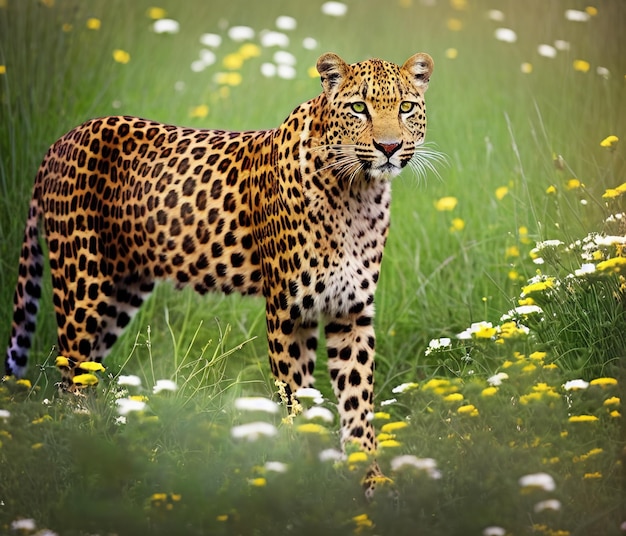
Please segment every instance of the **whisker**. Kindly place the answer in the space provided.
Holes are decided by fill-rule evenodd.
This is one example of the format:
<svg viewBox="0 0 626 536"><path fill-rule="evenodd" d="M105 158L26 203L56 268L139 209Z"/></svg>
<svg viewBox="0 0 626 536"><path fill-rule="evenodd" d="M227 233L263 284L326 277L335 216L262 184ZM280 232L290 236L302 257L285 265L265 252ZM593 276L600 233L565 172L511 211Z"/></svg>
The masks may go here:
<svg viewBox="0 0 626 536"><path fill-rule="evenodd" d="M435 149L432 144L426 144L416 147L414 155L408 163L411 169L419 180L426 179L429 172L435 175L439 180L443 180L436 166L449 165L448 157L443 153Z"/></svg>

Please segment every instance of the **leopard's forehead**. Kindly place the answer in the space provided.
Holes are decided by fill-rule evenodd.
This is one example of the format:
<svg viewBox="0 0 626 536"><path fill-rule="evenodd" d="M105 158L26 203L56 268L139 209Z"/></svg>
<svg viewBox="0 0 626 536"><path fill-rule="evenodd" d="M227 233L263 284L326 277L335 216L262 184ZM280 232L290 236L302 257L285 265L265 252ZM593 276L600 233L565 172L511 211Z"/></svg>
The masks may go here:
<svg viewBox="0 0 626 536"><path fill-rule="evenodd" d="M394 63L378 59L372 59L351 65L351 75L346 86L348 96L360 96L362 99L375 102L381 100L385 101L398 99L402 98L412 90L411 86L403 75L400 67Z"/></svg>

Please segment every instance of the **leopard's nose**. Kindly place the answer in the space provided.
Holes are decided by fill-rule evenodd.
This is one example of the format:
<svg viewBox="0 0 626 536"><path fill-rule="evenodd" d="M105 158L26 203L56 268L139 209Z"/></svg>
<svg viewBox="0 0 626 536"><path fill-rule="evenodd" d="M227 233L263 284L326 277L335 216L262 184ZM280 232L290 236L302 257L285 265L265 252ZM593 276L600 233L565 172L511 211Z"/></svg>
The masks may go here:
<svg viewBox="0 0 626 536"><path fill-rule="evenodd" d="M392 158L390 157L401 148L402 142L380 143L374 140L374 146L380 151L388 158Z"/></svg>

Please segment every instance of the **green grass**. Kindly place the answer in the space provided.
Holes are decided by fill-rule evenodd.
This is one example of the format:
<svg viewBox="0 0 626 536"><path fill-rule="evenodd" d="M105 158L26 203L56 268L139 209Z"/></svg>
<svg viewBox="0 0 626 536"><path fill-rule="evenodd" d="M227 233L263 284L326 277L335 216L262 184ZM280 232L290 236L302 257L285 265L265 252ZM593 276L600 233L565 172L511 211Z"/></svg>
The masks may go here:
<svg viewBox="0 0 626 536"><path fill-rule="evenodd" d="M306 73L323 51L335 51L350 62L376 56L401 63L416 51L428 51L437 63L427 96L430 143L447 155L448 164L422 182L407 172L393 184L392 226L377 296L377 428L389 422L406 422L380 451L379 460L398 493L389 498L384 486L370 505L364 502L359 485L364 465L354 461L319 461L320 451L338 448L337 422L308 433L303 415L287 424L285 410L270 414L235 410L234 400L245 395L279 399L268 367L262 301L238 297L200 296L161 284L109 356L99 386L78 399L55 396L55 328L50 285L46 283L29 375L32 388L9 379L0 388L0 449L0 533L24 517L59 534L430 534L481 534L489 526L503 527L507 534L622 534L626 518L625 433L623 419L626 341L623 280L620 271L570 278L585 260L579 250L565 248L593 232L624 236L624 224L605 223L606 217L624 210L623 198L603 198L605 191L626 181L623 31L626 9L621 2L605 2L587 22L565 21L564 10L577 7L563 1L503 2L504 22L489 20L487 1L447 2L349 2L347 18L322 16L319 2L159 2L182 27L176 35L155 35L146 13L152 2L0 0L0 167L0 341L9 339L13 287L30 189L42 155L57 137L89 117L125 113L172 123L234 129L275 127L295 106L319 93L319 82ZM243 63L240 85L223 89L213 80L223 58L240 47L226 36L226 28L244 23L258 31L273 27L277 15L294 15L299 26L288 33L296 60L296 79L262 78L259 64L272 59L273 49ZM515 319L530 332L508 337L502 315L516 306L529 279L539 275L559 283L530 295L544 312ZM197 74L189 68L200 52L199 36L206 32L223 35L216 64ZM232 427L252 421L272 423L277 435L249 442L231 437ZM434 459L439 473L416 469L391 470L401 454ZM129 413L121 424L117 400L133 395L147 397L145 411ZM549 473L556 489L522 489L519 478L533 473ZM320 356L317 385L327 398L323 406L334 412L324 357ZM539 56L536 46L560 39L570 44L553 59ZM560 240L564 245L539 251L544 264L534 264L530 251L543 240ZM502 26L516 30L516 43L497 42L493 31ZM153 394L153 385L163 377L176 381L178 391ZM481 320L493 325L462 341L455 336ZM446 195L458 199L453 211L439 211L435 202ZM119 374L139 376L142 387L119 387ZM597 248L604 260L624 253L614 245ZM586 389L568 390L563 386L575 378L593 382ZM131 53L127 65L112 60L115 48ZM430 351L430 340L451 337L450 346ZM542 500L559 500L560 509L537 511ZM304 37L314 37L320 45L312 51L299 46ZM622 138L613 148L599 146L609 134ZM286 463L286 473L272 471L268 461ZM575 59L589 62L589 72L573 69ZM500 372L509 376L498 387L488 381ZM102 21L98 31L85 26L90 16ZM193 117L199 105L209 106L207 117ZM401 394L393 389L406 382L418 384ZM609 77L597 75L597 67L608 68ZM524 62L532 64L532 73L521 72Z"/></svg>

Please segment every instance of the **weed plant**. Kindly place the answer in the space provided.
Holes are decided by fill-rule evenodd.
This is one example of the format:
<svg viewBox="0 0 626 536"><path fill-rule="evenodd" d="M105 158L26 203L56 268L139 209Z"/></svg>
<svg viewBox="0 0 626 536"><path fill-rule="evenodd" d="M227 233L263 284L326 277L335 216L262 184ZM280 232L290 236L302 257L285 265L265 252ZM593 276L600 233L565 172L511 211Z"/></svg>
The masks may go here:
<svg viewBox="0 0 626 536"><path fill-rule="evenodd" d="M574 1L489 2L485 0L346 1L346 15L324 14L321 2L203 2L92 0L0 0L0 301L0 340L9 340L12 296L30 188L46 147L70 128L96 115L130 114L178 124L236 130L277 126L295 106L321 91L313 67L319 54L333 50L350 62L377 56L400 63L416 51L428 51L437 62L428 95L428 148L444 152L448 161L422 177L408 170L393 185L392 225L377 297L377 399L378 459L386 475L372 504L364 502L359 483L369 459L361 452L338 452L337 419L322 357L315 391L297 415L288 415L267 365L263 301L240 297L200 296L161 284L116 345L103 371L85 371L100 382L78 398L57 395L51 286L47 281L27 380L5 379L0 386L0 532L22 534L347 534L618 535L626 532L626 436L623 419L626 341L624 220L626 108L624 102L626 5L617 1L588 6ZM266 29L275 31L281 46L268 46ZM248 26L254 34L238 41L237 26ZM171 29L159 34L156 21Z"/></svg>

